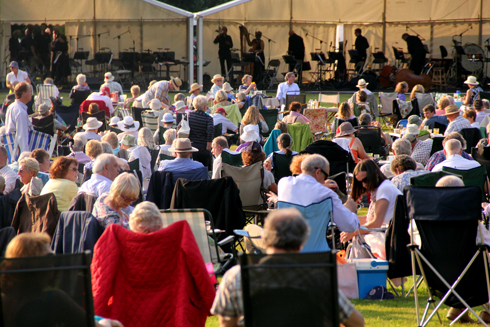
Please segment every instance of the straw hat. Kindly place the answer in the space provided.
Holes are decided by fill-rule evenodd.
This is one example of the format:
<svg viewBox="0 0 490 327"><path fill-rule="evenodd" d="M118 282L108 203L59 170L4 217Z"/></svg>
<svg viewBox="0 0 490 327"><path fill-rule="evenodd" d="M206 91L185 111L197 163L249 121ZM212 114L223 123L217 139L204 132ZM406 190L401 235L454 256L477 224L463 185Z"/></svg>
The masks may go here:
<svg viewBox="0 0 490 327"><path fill-rule="evenodd" d="M243 133L244 134L240 135L240 139L246 142L250 142L258 140L260 137L260 135L258 134L254 125L245 125L243 129Z"/></svg>
<svg viewBox="0 0 490 327"><path fill-rule="evenodd" d="M165 123L173 123L174 121L173 115L171 113L167 113L165 114L164 114L162 119L161 121Z"/></svg>
<svg viewBox="0 0 490 327"><path fill-rule="evenodd" d="M445 108L445 114L443 115L450 115L458 113L458 115L460 111L459 108L455 105L450 105Z"/></svg>
<svg viewBox="0 0 490 327"><path fill-rule="evenodd" d="M191 141L187 138L178 138L173 141L173 142L172 146L168 149L168 151L173 152L181 152L179 153L186 152L196 152L200 151L196 148L191 146Z"/></svg>
<svg viewBox="0 0 490 327"><path fill-rule="evenodd" d="M160 110L162 108L162 104L161 104L160 100L156 99L152 99L150 102L149 107L150 109L155 110Z"/></svg>
<svg viewBox="0 0 490 327"><path fill-rule="evenodd" d="M357 85L355 85L359 88L360 87L368 87L366 86L370 83L368 83L363 79L359 79Z"/></svg>
<svg viewBox="0 0 490 327"><path fill-rule="evenodd" d="M419 127L415 124L408 124L407 127L407 129L403 137L403 138L408 140L409 142L413 142L419 134L420 132Z"/></svg>
<svg viewBox="0 0 490 327"><path fill-rule="evenodd" d="M170 82L175 90L180 90L180 86L182 85L182 80L181 82L180 78L176 77L170 77Z"/></svg>
<svg viewBox="0 0 490 327"><path fill-rule="evenodd" d="M223 85L222 89L226 92L234 91L233 90L233 89L229 83L227 82L226 81Z"/></svg>
<svg viewBox="0 0 490 327"><path fill-rule="evenodd" d="M118 125L117 124L120 120L120 118L116 116L115 116L111 118L110 121L109 125L112 126Z"/></svg>
<svg viewBox="0 0 490 327"><path fill-rule="evenodd" d="M86 122L86 124L84 124L82 128L85 130L94 130L99 128L104 124L96 119L98 118L93 117L89 117Z"/></svg>
<svg viewBox="0 0 490 327"><path fill-rule="evenodd" d="M336 137L346 136L352 134L356 132L356 130L355 130L350 122L343 122L339 127L339 131L336 135Z"/></svg>
<svg viewBox="0 0 490 327"><path fill-rule="evenodd" d="M190 91L190 93L194 92L194 91L202 88L204 86L197 83L193 83L191 86L189 93Z"/></svg>
<svg viewBox="0 0 490 327"><path fill-rule="evenodd" d="M476 78L475 76L468 76L466 81L464 82L465 84L474 85L478 85L479 83Z"/></svg>
<svg viewBox="0 0 490 327"><path fill-rule="evenodd" d="M125 116L123 121L120 121L117 123L118 127L120 130L129 132L132 131L136 131L139 129L140 125L139 121L134 121L133 117L129 116Z"/></svg>
<svg viewBox="0 0 490 327"><path fill-rule="evenodd" d="M215 74L217 75L214 75L212 80L210 81L213 83L215 83L216 80L224 80L224 77L219 74Z"/></svg>
<svg viewBox="0 0 490 327"><path fill-rule="evenodd" d="M186 105L184 101L181 100L174 103L175 109L175 111L177 111L186 107Z"/></svg>
<svg viewBox="0 0 490 327"><path fill-rule="evenodd" d="M106 82L110 82L114 80L114 77L111 72L106 72L108 73L105 73L104 77L104 81Z"/></svg>

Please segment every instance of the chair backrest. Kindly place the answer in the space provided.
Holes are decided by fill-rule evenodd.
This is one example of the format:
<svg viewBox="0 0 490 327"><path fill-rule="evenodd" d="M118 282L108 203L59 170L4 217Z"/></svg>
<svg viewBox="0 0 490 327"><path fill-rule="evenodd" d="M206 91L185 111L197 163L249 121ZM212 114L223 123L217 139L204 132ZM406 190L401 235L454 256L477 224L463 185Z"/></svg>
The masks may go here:
<svg viewBox="0 0 490 327"><path fill-rule="evenodd" d="M430 263L446 280L449 284L453 284L463 271L477 251L476 239L478 226L478 221L481 217L480 190L476 187L458 187L432 188L407 186L405 190L405 196L407 207L407 217L415 221L418 229L422 244L419 250ZM472 307L488 302L488 295L485 287L481 292L475 290L472 285L485 285L485 270L482 256L478 256L456 288L456 290L467 303ZM441 292L446 292L447 288L437 277L433 271L424 264L425 276L430 287ZM459 301L453 294L445 302L446 306L461 307Z"/></svg>
<svg viewBox="0 0 490 327"><path fill-rule="evenodd" d="M298 102L301 104L307 103L306 102L306 94L286 94L285 107L286 110L289 110L289 107L292 102Z"/></svg>
<svg viewBox="0 0 490 327"><path fill-rule="evenodd" d="M37 87L37 91L40 102L39 104L44 103L51 105L50 97L55 97L55 86L53 85L38 84Z"/></svg>
<svg viewBox="0 0 490 327"><path fill-rule="evenodd" d="M310 129L312 133L322 132L326 132L327 116L328 114L327 109L320 108L318 109L305 109L303 113L305 117L309 119L312 123L310 126Z"/></svg>
<svg viewBox="0 0 490 327"><path fill-rule="evenodd" d="M90 327L94 326L94 311L92 293L90 264L91 260L91 253L72 254L16 258L8 259L2 258L0 264L0 273L2 282L0 286L2 295L0 301L2 326L62 326L70 326L75 321L77 326L83 326ZM59 303L54 307L52 303ZM19 305L11 305L15 302Z"/></svg>
<svg viewBox="0 0 490 327"><path fill-rule="evenodd" d="M134 120L140 122L140 126L144 125L143 124L142 119L142 113L147 110L149 109L147 108L139 108L133 107L132 110L132 115Z"/></svg>
<svg viewBox="0 0 490 327"><path fill-rule="evenodd" d="M80 106L79 105L91 94L91 90L73 90L72 97L72 104Z"/></svg>
<svg viewBox="0 0 490 327"><path fill-rule="evenodd" d="M160 160L173 160L177 157L171 156L169 156L165 154L161 153L159 154Z"/></svg>
<svg viewBox="0 0 490 327"><path fill-rule="evenodd" d="M222 151L221 154L222 163L223 163L235 166L242 166L243 164L241 153L237 154L231 154L225 151Z"/></svg>
<svg viewBox="0 0 490 327"><path fill-rule="evenodd" d="M439 134L443 135L445 132L447 128L447 125L439 123L440 122L434 122L434 128L439 128Z"/></svg>
<svg viewBox="0 0 490 327"><path fill-rule="evenodd" d="M444 137L435 137L431 139L433 140L430 156L431 154L431 156L436 152L443 150L443 145L442 143L444 139Z"/></svg>
<svg viewBox="0 0 490 327"><path fill-rule="evenodd" d="M254 255L244 254L240 256L245 324L249 326L283 326L287 327L298 326L339 326L338 296L336 258L332 251L323 253L294 253L270 255Z"/></svg>
<svg viewBox="0 0 490 327"><path fill-rule="evenodd" d="M8 162L9 164L15 161L16 161L17 157L16 153L17 145L17 141L16 137L15 132L10 132L12 133L8 133L0 134L0 141L7 151L8 157Z"/></svg>
<svg viewBox="0 0 490 327"><path fill-rule="evenodd" d="M40 132L53 136L56 133L54 121L55 118L53 114L47 115L49 116L38 118L33 118L32 121L33 129Z"/></svg>
<svg viewBox="0 0 490 327"><path fill-rule="evenodd" d="M486 92L480 91L479 94L479 99L485 99L490 100L490 92Z"/></svg>
<svg viewBox="0 0 490 327"><path fill-rule="evenodd" d="M293 156L293 155L288 156L281 154L275 153L274 151L273 156L273 172L276 182L276 183L283 177L288 176L292 176L292 174L290 170L290 166Z"/></svg>
<svg viewBox="0 0 490 327"><path fill-rule="evenodd" d="M459 131L459 132L463 137L465 140L467 144L467 148L470 149L476 146L481 138L481 134L480 129L475 128L471 127L472 128L465 128Z"/></svg>
<svg viewBox="0 0 490 327"><path fill-rule="evenodd" d="M91 213L94 205L98 197L82 192L80 193L79 193L71 200L68 211L85 211L89 213Z"/></svg>
<svg viewBox="0 0 490 327"><path fill-rule="evenodd" d="M416 186L431 187L435 187L436 184L439 179L443 177L448 175L452 175L451 173L443 171L440 171L436 172L430 172L410 177L410 185Z"/></svg>
<svg viewBox="0 0 490 327"><path fill-rule="evenodd" d="M142 126L145 127L149 128L151 130L152 134L159 128L159 124L158 120L159 118L158 116L154 116L151 114L146 113L142 113L141 116L142 122Z"/></svg>
<svg viewBox="0 0 490 327"><path fill-rule="evenodd" d="M460 176L463 181L465 186L475 186L480 188L482 202L486 202L485 192L484 188L487 180L487 173L486 166L482 166L478 167L467 170L460 170L447 167L443 167L442 170L449 173Z"/></svg>
<svg viewBox="0 0 490 327"><path fill-rule="evenodd" d="M80 106L80 112L88 112L88 109L91 103L95 103L99 106L99 110L105 112L107 118L111 117L110 110L107 106L104 101L100 100L84 100Z"/></svg>
<svg viewBox="0 0 490 327"><path fill-rule="evenodd" d="M33 130L29 130L28 135L28 143L30 151L41 148L47 151L51 157L53 153L55 147L57 143L57 133L53 136L37 131Z"/></svg>
<svg viewBox="0 0 490 327"><path fill-rule="evenodd" d="M222 135L222 123L220 123L214 126L214 137L217 137Z"/></svg>
<svg viewBox="0 0 490 327"><path fill-rule="evenodd" d="M240 196L243 206L251 206L262 205L264 202L261 193L263 177L263 169L262 162L257 162L252 165L243 167L239 167L223 163L222 164L222 170L221 177L229 176L232 177L234 181L237 185L240 191Z"/></svg>
<svg viewBox="0 0 490 327"><path fill-rule="evenodd" d="M263 116L266 123L268 127L268 132L262 133L261 134L265 136L268 136L274 128L278 120L278 109L271 109L267 110L259 110L260 114Z"/></svg>
<svg viewBox="0 0 490 327"><path fill-rule="evenodd" d="M472 158L478 162L481 166L485 166L486 167L487 175L490 170L490 147L482 147L482 152L480 152L478 148L472 148L471 150L471 154Z"/></svg>
<svg viewBox="0 0 490 327"><path fill-rule="evenodd" d="M379 92L379 96L382 107L380 114L386 114L388 115L393 114L393 101L397 99L398 93L394 92L390 93Z"/></svg>
<svg viewBox="0 0 490 327"><path fill-rule="evenodd" d="M79 117L79 105L74 104L68 107L66 106L56 106L56 112L63 120L66 124L67 126L70 125L70 126L67 131L70 132L74 131L77 126L77 121Z"/></svg>
<svg viewBox="0 0 490 327"><path fill-rule="evenodd" d="M85 124L88 118L93 117L94 117L99 121L103 123L103 124L98 130L99 132L107 130L106 113L103 111L99 111L99 112L92 114L87 113L89 112L82 112L81 115L83 124Z"/></svg>
<svg viewBox="0 0 490 327"><path fill-rule="evenodd" d="M311 204L307 206L303 206L281 201L278 201L277 206L278 209L294 207L299 210L310 226L310 234L308 239L300 252L318 252L329 251L330 249L326 239L327 228L331 219L331 214L333 207L331 198L326 198L320 202Z"/></svg>
<svg viewBox="0 0 490 327"><path fill-rule="evenodd" d="M361 141L363 146L367 153L380 154L384 153L381 143L380 129L375 126L363 126L358 128L356 137Z"/></svg>
<svg viewBox="0 0 490 327"><path fill-rule="evenodd" d="M435 105L435 101L431 93L415 93L415 96L417 100L418 107L420 112L422 112L423 108L427 105Z"/></svg>
<svg viewBox="0 0 490 327"><path fill-rule="evenodd" d="M318 102L321 103L328 103L332 104L336 107L339 107L340 99L340 95L339 93L335 94L325 94L319 93Z"/></svg>
<svg viewBox="0 0 490 327"><path fill-rule="evenodd" d="M140 168L139 159L135 159L132 161L128 162L128 163L130 170L139 170Z"/></svg>
<svg viewBox="0 0 490 327"><path fill-rule="evenodd" d="M289 133L294 142L291 147L292 150L299 152L301 151L310 144L314 142L314 138L310 128L309 124L296 123L292 124L287 124L288 133Z"/></svg>

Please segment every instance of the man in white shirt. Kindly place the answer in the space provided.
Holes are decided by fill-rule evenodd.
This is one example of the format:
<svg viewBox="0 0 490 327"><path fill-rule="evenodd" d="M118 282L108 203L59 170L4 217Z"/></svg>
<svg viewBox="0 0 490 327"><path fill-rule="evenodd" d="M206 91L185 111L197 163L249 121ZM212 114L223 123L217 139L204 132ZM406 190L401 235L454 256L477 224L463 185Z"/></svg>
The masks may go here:
<svg viewBox="0 0 490 327"><path fill-rule="evenodd" d="M446 156L446 160L436 165L432 170L432 172L442 171L442 167L447 167L460 170L469 170L473 168L480 167L480 165L477 161L471 160L466 159L461 156L463 150L460 140L452 139L445 142L444 148L444 152Z"/></svg>
<svg viewBox="0 0 490 327"><path fill-rule="evenodd" d="M219 136L214 139L212 143L212 147L211 151L215 158L213 162L213 172L212 179L217 179L221 178L221 164L222 162L221 155L222 150L231 154L239 154L239 152L234 151L230 150L228 144L227 139L223 136Z"/></svg>
<svg viewBox="0 0 490 327"><path fill-rule="evenodd" d="M360 89L358 90L363 91L367 94L365 95L371 95L372 93L367 87L368 83L363 79L359 79L357 84L356 86Z"/></svg>
<svg viewBox="0 0 490 327"><path fill-rule="evenodd" d="M8 161L8 154L6 149L2 146L0 146L0 175L4 176L5 182L5 188L3 192L5 194L6 194L13 190L15 186L16 181L18 177L14 170L13 170L7 165Z"/></svg>
<svg viewBox="0 0 490 327"><path fill-rule="evenodd" d="M13 91L16 83L25 82L29 84L30 86L31 82L27 72L20 70L19 67L18 63L16 61L12 61L9 66L11 71L6 77L6 86Z"/></svg>
<svg viewBox="0 0 490 327"><path fill-rule="evenodd" d="M78 192L79 193L84 193L89 194L93 196L98 197L102 194L110 192L110 188L114 179L119 175L120 169L114 155L105 153L100 155L97 157L93 166L93 174L90 179L83 183Z"/></svg>
<svg viewBox="0 0 490 327"><path fill-rule="evenodd" d="M115 91L119 92L119 96L123 95L123 91L122 87L120 83L114 81L114 77L111 72L107 72L104 76L104 81L105 83L100 86L102 87L106 86L110 88L110 93L114 93Z"/></svg>
<svg viewBox="0 0 490 327"><path fill-rule="evenodd" d="M224 108L220 107L221 108L217 108L214 115L212 115L213 119L214 126L215 126L221 123L222 125L222 134L226 134L228 129L236 133L238 132L238 128L232 121L227 118L226 117L227 114Z"/></svg>
<svg viewBox="0 0 490 327"><path fill-rule="evenodd" d="M476 115L475 122L479 124L481 122L482 122L485 117L489 115L488 113L484 112L484 110L482 100L478 99L473 101L473 109L476 111Z"/></svg>
<svg viewBox="0 0 490 327"><path fill-rule="evenodd" d="M115 110L113 106L112 101L110 97L111 95L110 88L106 86L102 86L100 92L94 92L89 95L86 100L96 100L103 101L109 109L111 115L113 114Z"/></svg>
<svg viewBox="0 0 490 327"><path fill-rule="evenodd" d="M16 98L15 102L8 107L8 109L5 120L6 132L15 132L18 144L21 152L29 151L28 140L28 131L32 128L32 124L27 113L27 104L32 98L32 90L30 85L25 82L17 84L14 91Z"/></svg>
<svg viewBox="0 0 490 327"><path fill-rule="evenodd" d="M299 87L295 82L294 84L295 78L295 76L293 72L288 72L285 76L285 82L279 84L278 86L276 98L278 99L281 105L285 104L287 94L294 95L299 95L300 91Z"/></svg>

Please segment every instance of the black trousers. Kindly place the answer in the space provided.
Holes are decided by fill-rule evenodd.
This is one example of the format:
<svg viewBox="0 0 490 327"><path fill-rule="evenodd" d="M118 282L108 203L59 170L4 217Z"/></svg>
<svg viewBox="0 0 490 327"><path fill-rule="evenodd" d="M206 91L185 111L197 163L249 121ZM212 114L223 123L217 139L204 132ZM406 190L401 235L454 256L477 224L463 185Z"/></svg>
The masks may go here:
<svg viewBox="0 0 490 327"><path fill-rule="evenodd" d="M225 77L227 76L227 72L233 69L232 62L231 53L219 53L219 57L221 69L221 74L224 78ZM227 71L225 68L225 63L226 61Z"/></svg>
<svg viewBox="0 0 490 327"><path fill-rule="evenodd" d="M198 145L194 145L198 150L199 148L199 152L196 152L192 153L192 159L195 161L201 162L204 166L208 168L208 171L212 171L213 165L213 158L212 153L208 150L207 150L205 144L204 146Z"/></svg>

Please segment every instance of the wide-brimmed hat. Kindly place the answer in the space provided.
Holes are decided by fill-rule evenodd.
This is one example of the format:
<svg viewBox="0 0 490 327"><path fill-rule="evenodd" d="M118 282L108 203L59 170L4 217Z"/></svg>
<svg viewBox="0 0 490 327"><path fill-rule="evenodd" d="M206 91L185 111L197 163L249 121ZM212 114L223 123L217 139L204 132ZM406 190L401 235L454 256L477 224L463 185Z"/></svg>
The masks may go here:
<svg viewBox="0 0 490 327"><path fill-rule="evenodd" d="M196 90L199 89L200 89L204 86L197 83L193 83L190 88L190 91L189 92L191 93Z"/></svg>
<svg viewBox="0 0 490 327"><path fill-rule="evenodd" d="M117 124L120 120L120 118L116 116L115 116L111 118L110 121L109 125L112 126L117 125Z"/></svg>
<svg viewBox="0 0 490 327"><path fill-rule="evenodd" d="M111 72L106 72L108 73L105 73L104 77L104 81L107 82L113 81L114 79L114 77Z"/></svg>
<svg viewBox="0 0 490 327"><path fill-rule="evenodd" d="M464 82L465 84L474 85L478 85L479 83L476 78L475 76L468 76L466 81Z"/></svg>
<svg viewBox="0 0 490 327"><path fill-rule="evenodd" d="M365 87L370 83L368 83L363 79L359 79L357 84L356 87Z"/></svg>
<svg viewBox="0 0 490 327"><path fill-rule="evenodd" d="M178 138L173 141L172 145L168 150L168 151L173 152L197 152L200 151L196 148L191 146L191 142L190 139L186 138Z"/></svg>
<svg viewBox="0 0 490 327"><path fill-rule="evenodd" d="M217 75L214 75L212 80L210 81L213 83L215 83L215 81L220 79L224 80L224 77L219 74L215 74Z"/></svg>
<svg viewBox="0 0 490 327"><path fill-rule="evenodd" d="M16 68L18 69L19 67L18 63L16 61L12 61L9 66L9 67Z"/></svg>
<svg viewBox="0 0 490 327"><path fill-rule="evenodd" d="M129 134L125 134L122 139L121 142L121 144L130 146L134 146L135 144L135 137L133 135Z"/></svg>
<svg viewBox="0 0 490 327"><path fill-rule="evenodd" d="M350 122L343 122L339 127L339 131L336 135L336 137L339 137L349 135L355 133L356 131Z"/></svg>
<svg viewBox="0 0 490 327"><path fill-rule="evenodd" d="M129 116L125 116L127 117L124 117L123 121L120 121L117 123L118 127L120 130L129 132L132 131L136 131L139 129L140 125L139 121L134 121L133 117Z"/></svg>
<svg viewBox="0 0 490 327"><path fill-rule="evenodd" d="M246 142L250 142L258 140L260 137L260 136L256 130L255 126L251 125L245 125L243 129L243 133L244 134L240 135L240 139Z"/></svg>
<svg viewBox="0 0 490 327"><path fill-rule="evenodd" d="M217 113L224 113L225 117L227 114L227 113L225 109L221 107L218 108L214 111Z"/></svg>
<svg viewBox="0 0 490 327"><path fill-rule="evenodd" d="M175 109L177 111L184 108L186 105L184 101L180 100L181 101L178 101L174 103Z"/></svg>
<svg viewBox="0 0 490 327"><path fill-rule="evenodd" d="M149 108L153 110L158 110L162 108L162 106L160 100L157 99L153 99L150 101Z"/></svg>
<svg viewBox="0 0 490 327"><path fill-rule="evenodd" d="M231 83L225 82L223 85L222 89L226 92L234 91L233 90L233 89L230 84Z"/></svg>
<svg viewBox="0 0 490 327"><path fill-rule="evenodd" d="M104 86L102 87L101 87L100 91L101 95L105 95L109 97L111 96L110 88L108 86Z"/></svg>
<svg viewBox="0 0 490 327"><path fill-rule="evenodd" d="M412 115L408 117L408 124L414 124L418 126L420 126L422 122L422 119L417 115Z"/></svg>
<svg viewBox="0 0 490 327"><path fill-rule="evenodd" d="M89 117L86 122L83 126L82 128L85 130L94 130L99 128L104 124L96 119L98 118L93 117Z"/></svg>
<svg viewBox="0 0 490 327"><path fill-rule="evenodd" d="M173 115L171 113L167 113L165 114L164 114L162 119L161 121L165 123L173 123L174 121Z"/></svg>
<svg viewBox="0 0 490 327"><path fill-rule="evenodd" d="M180 78L176 77L170 77L170 82L175 90L180 90L180 86L182 85L182 80L181 82Z"/></svg>
<svg viewBox="0 0 490 327"><path fill-rule="evenodd" d="M443 115L450 115L454 114L459 113L459 108L455 105L451 105L447 106L444 110L445 110L445 114Z"/></svg>
<svg viewBox="0 0 490 327"><path fill-rule="evenodd" d="M243 152L252 153L260 153L262 152L262 148L260 144L258 142L254 141L253 141L244 148Z"/></svg>
<svg viewBox="0 0 490 327"><path fill-rule="evenodd" d="M46 104L44 103L38 106L38 113L43 114L44 114L49 111L50 107Z"/></svg>
<svg viewBox="0 0 490 327"><path fill-rule="evenodd" d="M404 135L403 134L403 138L409 140L407 141L413 142L419 134L420 132L419 127L415 124L408 124L407 127L407 129Z"/></svg>

